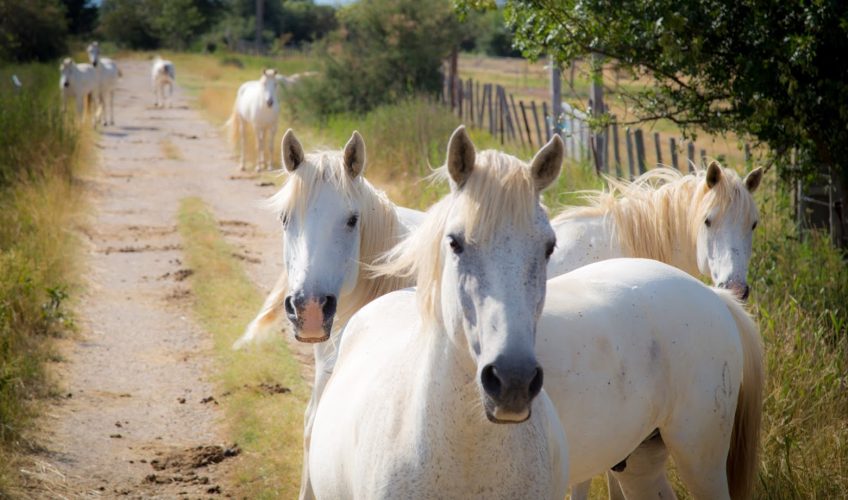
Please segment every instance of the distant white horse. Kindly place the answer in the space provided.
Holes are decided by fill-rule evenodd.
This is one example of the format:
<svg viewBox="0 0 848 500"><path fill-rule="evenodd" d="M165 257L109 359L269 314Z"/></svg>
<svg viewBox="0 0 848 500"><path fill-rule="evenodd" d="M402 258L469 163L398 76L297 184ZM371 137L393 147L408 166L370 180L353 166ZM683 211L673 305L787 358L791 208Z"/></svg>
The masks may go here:
<svg viewBox="0 0 848 500"><path fill-rule="evenodd" d="M166 100L169 108L171 105L171 99L176 78L174 64L169 60L162 59L158 54L154 58L151 71L151 82L155 98L155 107L165 106ZM166 86L168 90L167 95L165 91Z"/></svg>
<svg viewBox="0 0 848 500"><path fill-rule="evenodd" d="M742 180L732 169L723 168L716 162L711 162L706 170L685 176L670 168L654 169L636 179L633 183L608 178L610 192L588 193L591 206L569 208L554 218L552 224L557 234L558 245L548 267L548 276L554 277L593 262L616 257L642 257L661 261L679 268L694 276L710 276L715 285L733 290L742 300L748 297L747 271L752 251L752 236L758 220L758 212L752 195L762 180L763 169L757 167Z"/></svg>
<svg viewBox="0 0 848 500"><path fill-rule="evenodd" d="M558 136L538 153L529 168L514 157L488 150L477 156L462 127L451 137L446 168L453 192L430 210L424 223L393 253L404 269L417 277L418 290L390 293L362 308L347 324L334 371L317 408L309 457L309 472L317 498L544 498L562 500L567 489L568 455L562 429L542 388L542 376L534 351L535 325L545 297L545 259L554 246L554 235L539 199L539 192L556 179L562 162L563 146Z"/></svg>
<svg viewBox="0 0 848 500"><path fill-rule="evenodd" d="M285 87L291 86L299 83L302 79L317 76L319 73L312 71L306 71L308 72L297 73L289 75L284 75L280 74L276 75L277 82L281 85Z"/></svg>
<svg viewBox="0 0 848 500"><path fill-rule="evenodd" d="M674 498L665 476L665 454L671 453L682 480L696 499L746 498L756 475L758 439L762 405L763 369L761 340L756 325L730 291L709 288L682 271L657 261L645 259L615 259L592 264L548 281L547 300L537 328L537 352L545 374L545 385L567 434L571 459L570 484L578 484L624 461L646 438L657 434L668 451L660 454L659 460L642 460L639 469L614 473L628 499L638 495L654 498Z"/></svg>
<svg viewBox="0 0 848 500"><path fill-rule="evenodd" d="M114 94L117 88L118 80L122 75L121 71L113 60L104 57L100 57L100 50L98 42L93 42L87 48L87 53L91 64L94 66L97 77L97 98L102 110L102 122L103 126L111 124L114 125Z"/></svg>
<svg viewBox="0 0 848 500"><path fill-rule="evenodd" d="M69 58L65 58L60 66L60 87L63 99L63 107L69 98L74 98L76 103L76 110L78 119L82 119L86 104L90 107L94 105L97 93L97 77L95 68L90 64L85 63L81 64L76 64ZM95 128L97 123L97 117L95 111L89 109Z"/></svg>
<svg viewBox="0 0 848 500"><path fill-rule="evenodd" d="M283 228L284 269L274 288L265 301L260 312L233 347L238 348L266 337L287 315L298 341L314 343L315 375L311 398L306 410L304 441L307 458L314 411L332 368L338 342L338 332L358 309L379 296L411 284L409 279L373 275L359 265L373 263L419 223L422 213L393 205L384 193L374 188L364 177L366 162L365 144L358 131L354 133L342 152L324 152L305 154L293 131L287 130L280 145L288 180L272 200L273 209L279 214ZM312 498L306 467L301 484L301 498Z"/></svg>
<svg viewBox="0 0 848 500"><path fill-rule="evenodd" d="M256 136L257 150L256 170L260 171L267 163L270 170L273 165L273 143L279 119L280 106L276 91L277 73L274 69L264 69L259 80L246 82L239 88L231 115L226 124L230 130L230 137L233 145L239 137L240 159L240 169L245 171L245 124L250 123Z"/></svg>

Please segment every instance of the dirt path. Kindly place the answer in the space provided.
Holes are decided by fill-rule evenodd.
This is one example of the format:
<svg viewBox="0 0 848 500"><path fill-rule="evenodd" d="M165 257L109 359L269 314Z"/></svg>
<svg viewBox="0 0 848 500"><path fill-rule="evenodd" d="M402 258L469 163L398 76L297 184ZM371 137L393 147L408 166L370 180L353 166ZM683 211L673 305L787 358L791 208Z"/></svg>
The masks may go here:
<svg viewBox="0 0 848 500"><path fill-rule="evenodd" d="M91 244L87 257L87 291L77 308L81 338L66 342L61 351L66 361L59 369L65 397L48 411L45 462L56 467L36 471L55 493L68 496L141 497L215 496L233 494L224 478L237 459L222 430L220 408L202 399L215 394L211 338L192 320L189 289L176 221L179 200L196 195L211 205L229 241L237 247L249 273L263 291L271 288L280 265L279 231L273 216L259 207L259 201L273 193L273 187L260 185L259 179L234 176L236 164L220 130L203 119L177 88L173 109L154 109L148 80L149 62L122 61L123 80L116 96L116 126L107 128L99 139L100 167L91 182L95 208L86 232Z"/></svg>

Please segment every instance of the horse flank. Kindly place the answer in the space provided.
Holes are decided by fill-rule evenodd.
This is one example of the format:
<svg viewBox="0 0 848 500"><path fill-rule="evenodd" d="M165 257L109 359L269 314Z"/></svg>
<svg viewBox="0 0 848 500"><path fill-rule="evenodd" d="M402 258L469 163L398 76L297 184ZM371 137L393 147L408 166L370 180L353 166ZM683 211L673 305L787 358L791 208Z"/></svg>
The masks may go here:
<svg viewBox="0 0 848 500"><path fill-rule="evenodd" d="M588 191L582 192L589 205L584 207L567 207L552 220L552 224L572 218L590 216L601 216L610 217L614 223L617 239L628 256L671 262L675 251L683 251L687 261L694 262L699 229L708 215L715 210L719 218L735 203L743 203L741 210L729 211L739 216L756 209L753 199L748 193L743 181L736 172L724 167L719 182L710 189L705 183L706 170L700 169L691 174L685 175L674 169L664 167L654 169L641 175L632 182L605 177L610 191ZM698 276L698 269L685 269L688 273ZM680 241L688 243L683 249L678 246Z"/></svg>
<svg viewBox="0 0 848 500"><path fill-rule="evenodd" d="M409 236L388 252L381 256L377 264L369 266L374 274L380 276L397 276L410 279L417 284L419 305L424 323L432 325L442 321L439 308L443 258L441 246L449 213L454 209L459 209L465 222L465 240L471 242L484 242L504 223L510 223L515 227L526 227L532 224L535 206L540 202L529 168L518 158L492 150L478 152L474 171L462 187L437 203L428 211L425 220ZM435 179L448 177L447 167L442 166L432 175Z"/></svg>
<svg viewBox="0 0 848 500"><path fill-rule="evenodd" d="M325 151L307 154L304 162L288 179L284 185L269 201L269 207L282 217L286 214L303 214L311 196L320 182L330 182L359 206L361 211L360 258L365 265L361 266L356 285L351 293L340 300L334 330L343 327L354 313L377 297L413 284L408 278L401 276L375 275L368 270L367 265L374 262L401 239L403 228L396 214L394 206L384 193L376 189L361 175L353 179L345 172L340 152ZM266 299L259 314L247 328L248 332L254 331L256 335L264 335L279 319L287 292L288 276L284 267L272 291Z"/></svg>

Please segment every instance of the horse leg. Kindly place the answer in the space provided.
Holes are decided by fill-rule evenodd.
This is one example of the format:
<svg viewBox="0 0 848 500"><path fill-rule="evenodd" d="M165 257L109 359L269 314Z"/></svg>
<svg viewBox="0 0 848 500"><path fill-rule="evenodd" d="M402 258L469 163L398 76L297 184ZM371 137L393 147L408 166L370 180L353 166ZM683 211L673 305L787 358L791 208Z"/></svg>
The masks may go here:
<svg viewBox="0 0 848 500"><path fill-rule="evenodd" d="M620 472L610 471L607 474L609 495L610 499L672 499L677 498L667 479L665 472L665 466L669 452L659 434L645 441L627 458L624 470Z"/></svg>
<svg viewBox="0 0 848 500"><path fill-rule="evenodd" d="M257 147L257 153L256 164L255 169L257 172L261 170L264 164L264 139L265 129L259 125L255 127Z"/></svg>
<svg viewBox="0 0 848 500"><path fill-rule="evenodd" d="M111 90L109 94L109 98L110 102L109 101L110 119L110 124L113 125L115 124L114 117L114 97L115 91Z"/></svg>
<svg viewBox="0 0 848 500"><path fill-rule="evenodd" d="M317 344L313 347L315 363L314 371L315 375L312 393L305 413L304 438L304 449L302 475L299 500L311 500L315 498L309 478L309 464L308 459L311 440L311 434L314 423L314 418L320 398L330 378L335 359L335 346L332 341Z"/></svg>
<svg viewBox="0 0 848 500"><path fill-rule="evenodd" d="M696 404L682 405L667 425L660 429L662 437L677 467L680 477L695 499L730 499L728 478L726 468L733 422L733 406L729 397L726 413L720 410L714 413L714 394L702 394L709 403L709 408ZM732 401L736 401L736 394L733 390Z"/></svg>
<svg viewBox="0 0 848 500"><path fill-rule="evenodd" d="M246 124L242 122L239 126L240 138L240 170L243 171L245 170L245 144L246 140L245 135L245 126ZM237 119L241 119L237 117Z"/></svg>

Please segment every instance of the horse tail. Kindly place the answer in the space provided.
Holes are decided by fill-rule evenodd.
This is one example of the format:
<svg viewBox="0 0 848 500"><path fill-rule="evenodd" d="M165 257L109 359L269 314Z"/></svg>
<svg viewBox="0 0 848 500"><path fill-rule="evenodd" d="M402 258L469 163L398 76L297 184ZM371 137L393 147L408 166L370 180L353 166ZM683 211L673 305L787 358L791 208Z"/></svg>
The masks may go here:
<svg viewBox="0 0 848 500"><path fill-rule="evenodd" d="M240 131L243 126L242 119L237 110L238 98L234 103L232 113L224 125L229 131L229 139L232 145L236 145L239 137Z"/></svg>
<svg viewBox="0 0 848 500"><path fill-rule="evenodd" d="M232 348L236 350L240 349L250 343L267 339L270 335L272 329L279 321L283 304L287 290L288 278L287 273L283 272L271 292L265 300L259 314L250 322L242 336L233 344Z"/></svg>
<svg viewBox="0 0 848 500"><path fill-rule="evenodd" d="M731 292L724 290L716 290L733 316L740 334L743 353L743 376L738 396L734 423L726 467L730 495L732 499L749 498L758 470L758 459L759 437L761 423L764 376L762 340L758 326Z"/></svg>

